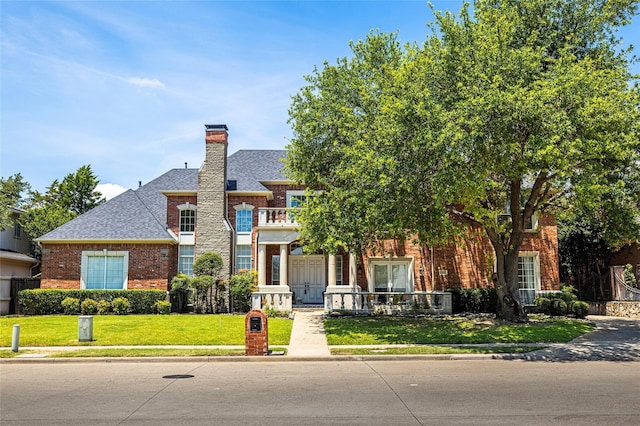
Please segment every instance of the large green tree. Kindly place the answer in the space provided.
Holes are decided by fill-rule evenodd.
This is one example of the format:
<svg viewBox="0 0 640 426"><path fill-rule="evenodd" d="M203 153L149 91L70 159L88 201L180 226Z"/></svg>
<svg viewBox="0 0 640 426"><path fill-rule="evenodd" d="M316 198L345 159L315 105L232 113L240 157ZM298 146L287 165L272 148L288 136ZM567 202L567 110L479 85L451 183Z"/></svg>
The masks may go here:
<svg viewBox="0 0 640 426"><path fill-rule="evenodd" d="M0 178L0 230L4 230L7 227L13 225L12 213L11 208L20 208L23 204L23 195L30 189L30 185L24 181L21 174L17 173L7 178Z"/></svg>
<svg viewBox="0 0 640 426"><path fill-rule="evenodd" d="M25 232L33 239L37 238L45 234L71 220L77 216L104 202L104 198L95 189L99 182L90 165L83 165L76 172L67 174L62 181L54 180L44 194L37 191L30 191L27 202L27 212L20 217L20 222Z"/></svg>
<svg viewBox="0 0 640 426"><path fill-rule="evenodd" d="M527 321L519 296L518 259L526 228L534 216L560 209L597 207L605 197L613 197L640 165L640 89L629 72L628 54L614 37L618 26L628 23L636 9L637 1L577 0L481 0L474 3L472 13L466 4L458 15L436 12L431 34L421 46L400 46L395 35L372 33L365 40L352 44L353 56L328 65L306 77L308 84L295 96L289 113L294 135L288 148L287 169L292 178L305 183L312 190L323 190L301 211L302 232L312 244L333 253L340 247L357 251L373 247L382 238L411 238L420 244L435 244L459 234L461 225L485 232L494 247L500 315L508 320ZM629 212L620 205L622 217Z"/></svg>

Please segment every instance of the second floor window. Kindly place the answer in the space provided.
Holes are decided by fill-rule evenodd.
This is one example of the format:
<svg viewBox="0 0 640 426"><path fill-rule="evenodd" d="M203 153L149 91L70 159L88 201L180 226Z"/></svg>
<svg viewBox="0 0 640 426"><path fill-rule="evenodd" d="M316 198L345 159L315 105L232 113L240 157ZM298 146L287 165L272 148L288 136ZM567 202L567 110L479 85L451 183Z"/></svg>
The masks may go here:
<svg viewBox="0 0 640 426"><path fill-rule="evenodd" d="M195 210L186 209L180 211L180 232L194 232L195 228L195 214L196 214Z"/></svg>
<svg viewBox="0 0 640 426"><path fill-rule="evenodd" d="M241 233L250 233L252 230L252 210L236 210L236 232Z"/></svg>

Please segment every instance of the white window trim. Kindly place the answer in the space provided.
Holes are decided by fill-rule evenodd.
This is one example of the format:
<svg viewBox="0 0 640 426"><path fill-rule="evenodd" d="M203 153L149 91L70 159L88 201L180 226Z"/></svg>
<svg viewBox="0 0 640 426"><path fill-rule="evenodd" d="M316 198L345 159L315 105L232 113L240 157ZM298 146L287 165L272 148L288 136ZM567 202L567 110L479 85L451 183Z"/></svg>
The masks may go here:
<svg viewBox="0 0 640 426"><path fill-rule="evenodd" d="M238 258L240 257L244 259L249 259L249 266L246 270L251 270L252 258L252 250L253 248L251 244L237 244L235 248L234 259L234 270L236 273L241 269L246 269L244 268L238 268ZM239 256L238 253L238 248L241 247L249 247L249 254L247 255Z"/></svg>
<svg viewBox="0 0 640 426"><path fill-rule="evenodd" d="M408 290L403 294L409 294L415 292L414 260L414 257L374 257L368 259L368 291L372 293L381 293L375 291L375 281L374 266L381 264L387 265L395 263L402 263L407 265L407 274Z"/></svg>
<svg viewBox="0 0 640 426"><path fill-rule="evenodd" d="M178 220L178 228L179 238L180 244L191 245L195 244L194 240L195 232L193 231L182 231L182 211L188 210L196 212L194 220L194 229L197 224L197 206L188 202L177 206L177 207L180 212Z"/></svg>
<svg viewBox="0 0 640 426"><path fill-rule="evenodd" d="M306 192L303 190L289 190L287 191L286 192L286 204L287 208L291 208L291 202L292 198L300 196L306 196Z"/></svg>
<svg viewBox="0 0 640 426"><path fill-rule="evenodd" d="M193 264L195 260L195 245L193 244L180 244L178 248L178 272L180 273L184 273L183 271L179 271L182 263L181 261L183 257L184 258L190 257L192 262L191 266L191 270L192 270L191 274L184 274L191 277L193 277ZM190 256L182 256L181 253L181 248L186 247L188 246L193 247L193 254Z"/></svg>
<svg viewBox="0 0 640 426"><path fill-rule="evenodd" d="M529 257L533 258L534 276L534 291L536 296L541 290L541 280L540 265L540 261L539 252L535 251L522 251L518 253L518 257ZM519 291L525 289L519 289Z"/></svg>
<svg viewBox="0 0 640 426"><path fill-rule="evenodd" d="M83 251L81 257L81 289L86 289L86 280L87 274L88 258L92 256L103 256L124 257L123 263L124 275L124 280L122 290L128 290L128 269L129 251L107 251L106 249L99 251Z"/></svg>
<svg viewBox="0 0 640 426"><path fill-rule="evenodd" d="M237 234L243 235L247 235L252 233L254 227L253 224L253 211L255 208L255 206L244 202L242 204L238 204L233 206L234 210L236 210L236 224L235 229ZM246 231L242 232L237 231L237 212L239 211L251 211L252 222L251 225L251 231L247 232ZM244 245L246 244L241 244Z"/></svg>

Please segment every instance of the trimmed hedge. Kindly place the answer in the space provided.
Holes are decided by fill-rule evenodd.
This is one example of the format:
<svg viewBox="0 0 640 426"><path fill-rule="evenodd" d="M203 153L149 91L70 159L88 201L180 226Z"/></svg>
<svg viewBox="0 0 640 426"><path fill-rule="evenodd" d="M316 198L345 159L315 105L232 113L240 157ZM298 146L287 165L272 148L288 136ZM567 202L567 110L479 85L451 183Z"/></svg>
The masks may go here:
<svg viewBox="0 0 640 426"><path fill-rule="evenodd" d="M465 289L455 288L453 289L447 289L447 291L452 293L452 309L453 313L461 313L465 312L472 313L496 313L498 299L496 290L493 288L481 288Z"/></svg>
<svg viewBox="0 0 640 426"><path fill-rule="evenodd" d="M99 303L104 300L110 303L117 298L126 298L129 302L130 306L129 311L136 314L151 314L156 312L154 304L158 301L162 301L167 299L167 292L162 290L87 290L75 289L71 290L53 289L32 289L28 290L23 290L18 293L18 302L22 310L25 315L46 315L63 313L62 301L66 298L75 298L79 300L80 304L86 299L92 299Z"/></svg>

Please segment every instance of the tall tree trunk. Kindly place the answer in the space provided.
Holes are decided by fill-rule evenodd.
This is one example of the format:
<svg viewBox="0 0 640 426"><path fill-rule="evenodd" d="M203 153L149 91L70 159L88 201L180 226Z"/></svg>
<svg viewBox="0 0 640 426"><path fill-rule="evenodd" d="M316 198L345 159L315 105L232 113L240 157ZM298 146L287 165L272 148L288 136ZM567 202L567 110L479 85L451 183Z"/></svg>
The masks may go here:
<svg viewBox="0 0 640 426"><path fill-rule="evenodd" d="M499 318L512 322L528 322L528 317L520 298L518 275L518 261L520 248L522 241L522 236L517 236L512 239L513 243L506 248L502 238L493 230L487 229L487 233L493 246L496 260L496 273L494 279L494 283L498 298L497 314Z"/></svg>
<svg viewBox="0 0 640 426"><path fill-rule="evenodd" d="M497 273L498 277L498 284L496 288L498 297L498 316L503 319L512 322L528 322L528 317L520 298L518 275L518 250L513 249L508 251L502 263L502 270L498 269Z"/></svg>

